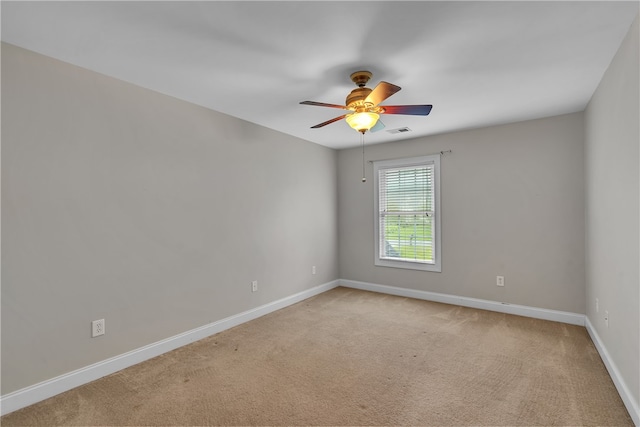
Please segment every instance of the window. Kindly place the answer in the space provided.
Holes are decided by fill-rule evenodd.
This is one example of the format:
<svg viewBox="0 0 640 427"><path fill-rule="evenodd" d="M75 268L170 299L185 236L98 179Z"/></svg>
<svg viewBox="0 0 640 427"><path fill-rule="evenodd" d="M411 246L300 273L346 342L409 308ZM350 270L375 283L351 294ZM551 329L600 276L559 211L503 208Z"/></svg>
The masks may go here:
<svg viewBox="0 0 640 427"><path fill-rule="evenodd" d="M375 216L375 240L376 244L375 265L382 266L441 272L440 231L440 208L439 181L440 155L432 155L412 158L374 162Z"/></svg>

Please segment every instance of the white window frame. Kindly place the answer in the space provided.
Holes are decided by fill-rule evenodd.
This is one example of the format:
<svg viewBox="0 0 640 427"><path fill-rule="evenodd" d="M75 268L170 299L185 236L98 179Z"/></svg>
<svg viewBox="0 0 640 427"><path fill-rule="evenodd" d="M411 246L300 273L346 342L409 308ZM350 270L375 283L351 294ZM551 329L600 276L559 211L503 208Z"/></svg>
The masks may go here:
<svg viewBox="0 0 640 427"><path fill-rule="evenodd" d="M374 234L375 256L375 265L378 266L418 270L436 272L441 272L441 220L440 209L441 205L440 200L440 154L433 155L378 161L373 162L374 190ZM408 260L394 260L380 257L380 217L379 194L379 172L382 170L402 167L421 166L426 166L433 165L434 167L434 238L434 249L435 254L433 263L427 263Z"/></svg>

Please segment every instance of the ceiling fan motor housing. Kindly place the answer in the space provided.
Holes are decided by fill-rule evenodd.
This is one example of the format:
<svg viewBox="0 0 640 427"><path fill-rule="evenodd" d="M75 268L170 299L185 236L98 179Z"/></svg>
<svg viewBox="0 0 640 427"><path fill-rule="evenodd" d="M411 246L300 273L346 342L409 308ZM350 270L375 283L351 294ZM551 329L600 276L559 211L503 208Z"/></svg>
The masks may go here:
<svg viewBox="0 0 640 427"><path fill-rule="evenodd" d="M370 93L371 93L372 89L364 87L360 87L351 91L347 97L345 103L348 109L353 110L358 110L358 107L362 108L366 108L364 101Z"/></svg>

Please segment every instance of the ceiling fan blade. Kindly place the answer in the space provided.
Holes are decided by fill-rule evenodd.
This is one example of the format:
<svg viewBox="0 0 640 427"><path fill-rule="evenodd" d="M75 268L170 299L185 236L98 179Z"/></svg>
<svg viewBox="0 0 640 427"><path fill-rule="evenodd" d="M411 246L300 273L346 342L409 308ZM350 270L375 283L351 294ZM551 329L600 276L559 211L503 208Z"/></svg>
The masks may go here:
<svg viewBox="0 0 640 427"><path fill-rule="evenodd" d="M342 109L347 109L346 106L345 106L334 104L325 103L312 101L303 101L299 103L305 105L319 106L335 108Z"/></svg>
<svg viewBox="0 0 640 427"><path fill-rule="evenodd" d="M384 114L389 114L418 115L425 116L429 114L432 108L432 105L401 105L397 106L382 106Z"/></svg>
<svg viewBox="0 0 640 427"><path fill-rule="evenodd" d="M394 85L387 82L381 81L371 92L365 99L363 103L371 103L376 106L397 92L402 89L398 86Z"/></svg>
<svg viewBox="0 0 640 427"><path fill-rule="evenodd" d="M316 125L311 127L313 129L322 127L335 122L341 120L346 117L346 115L342 115L342 116L337 117L322 123Z"/></svg>
<svg viewBox="0 0 640 427"><path fill-rule="evenodd" d="M376 132L381 130L385 128L385 125L380 121L382 120L378 120L374 126L368 131L372 132Z"/></svg>

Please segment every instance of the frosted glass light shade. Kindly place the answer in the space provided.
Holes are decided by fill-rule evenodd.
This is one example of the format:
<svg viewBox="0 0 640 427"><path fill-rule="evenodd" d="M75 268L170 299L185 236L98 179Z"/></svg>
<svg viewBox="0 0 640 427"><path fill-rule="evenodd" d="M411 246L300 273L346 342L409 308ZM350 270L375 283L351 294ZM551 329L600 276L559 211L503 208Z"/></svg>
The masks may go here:
<svg viewBox="0 0 640 427"><path fill-rule="evenodd" d="M346 120L350 127L354 129L359 132L364 132L370 130L377 122L380 116L376 113L368 112L361 112L347 115Z"/></svg>

